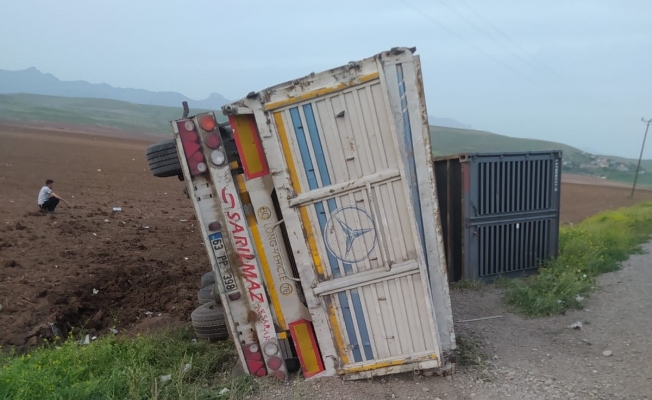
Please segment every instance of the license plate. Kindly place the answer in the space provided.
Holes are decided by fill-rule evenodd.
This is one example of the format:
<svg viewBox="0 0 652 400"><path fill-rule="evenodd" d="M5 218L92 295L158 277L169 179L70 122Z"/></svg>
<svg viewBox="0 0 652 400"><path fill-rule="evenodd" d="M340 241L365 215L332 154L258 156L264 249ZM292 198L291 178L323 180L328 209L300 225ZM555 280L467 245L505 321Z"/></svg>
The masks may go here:
<svg viewBox="0 0 652 400"><path fill-rule="evenodd" d="M208 236L212 247L221 276L221 280L226 294L229 293L238 291L238 286L235 277L232 272L224 244L223 236L219 233L216 233Z"/></svg>

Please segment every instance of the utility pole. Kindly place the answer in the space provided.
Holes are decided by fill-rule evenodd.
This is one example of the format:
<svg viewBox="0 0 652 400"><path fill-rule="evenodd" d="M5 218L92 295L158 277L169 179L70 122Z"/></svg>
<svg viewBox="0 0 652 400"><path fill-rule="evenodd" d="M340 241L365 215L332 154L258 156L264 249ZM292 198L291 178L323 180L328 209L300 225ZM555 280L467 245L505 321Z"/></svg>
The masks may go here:
<svg viewBox="0 0 652 400"><path fill-rule="evenodd" d="M644 118L641 118L641 121L646 123L646 127L641 149L639 157L637 166L633 185L630 197L632 197L633 198L639 172L641 162L643 154L644 148L649 127L652 122L652 119L645 120Z"/></svg>

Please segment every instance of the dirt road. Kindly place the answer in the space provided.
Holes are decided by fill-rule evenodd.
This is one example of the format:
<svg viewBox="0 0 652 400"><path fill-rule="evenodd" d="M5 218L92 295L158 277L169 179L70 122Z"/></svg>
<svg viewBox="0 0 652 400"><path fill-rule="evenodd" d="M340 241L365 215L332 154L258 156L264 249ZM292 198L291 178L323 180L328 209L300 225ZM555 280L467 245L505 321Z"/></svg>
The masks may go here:
<svg viewBox="0 0 652 400"><path fill-rule="evenodd" d="M599 280L600 290L588 299L585 310L571 312L563 316L539 319L524 319L507 311L500 302L500 292L493 288L451 292L455 321L501 315L503 318L456 324L456 331L467 344L476 341L481 347L476 354L487 357L482 366L461 368L450 378L405 375L358 382L345 382L338 379L323 379L316 381L296 380L286 385L269 382L257 399L285 398L328 399L420 399L462 400L472 399L491 400L508 398L533 400L554 399L650 399L652 395L652 313L648 310L652 300L652 279L651 256L647 254L632 257L620 271L602 276ZM568 329L574 322L582 322L582 330ZM646 245L646 252L652 252L652 245Z"/></svg>

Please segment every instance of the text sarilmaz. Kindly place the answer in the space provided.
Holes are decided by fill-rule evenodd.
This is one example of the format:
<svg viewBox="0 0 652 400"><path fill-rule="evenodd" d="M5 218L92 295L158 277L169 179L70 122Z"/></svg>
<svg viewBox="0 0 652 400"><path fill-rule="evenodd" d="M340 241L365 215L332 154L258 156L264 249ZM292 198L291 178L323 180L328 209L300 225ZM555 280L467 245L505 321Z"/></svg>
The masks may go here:
<svg viewBox="0 0 652 400"><path fill-rule="evenodd" d="M251 300L264 303L264 293L261 286L261 282L256 270L255 259L252 247L249 241L248 235L243 225L245 223L242 213L236 210L236 200L234 195L228 192L226 188L223 188L221 193L222 201L235 211L225 211L230 230L235 243L237 253L240 263L243 276L247 283L247 289Z"/></svg>

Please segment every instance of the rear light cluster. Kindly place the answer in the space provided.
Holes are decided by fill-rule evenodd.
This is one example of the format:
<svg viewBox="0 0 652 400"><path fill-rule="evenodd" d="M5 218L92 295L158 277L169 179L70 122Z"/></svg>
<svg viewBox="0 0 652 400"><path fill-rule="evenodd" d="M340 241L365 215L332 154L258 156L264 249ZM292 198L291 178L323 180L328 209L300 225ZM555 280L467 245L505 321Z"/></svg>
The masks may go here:
<svg viewBox="0 0 652 400"><path fill-rule="evenodd" d="M268 367L270 371L269 373L278 379L283 380L286 378L286 374L284 370L284 365L279 346L272 342L268 342L261 349L258 343L255 343L243 346L243 351L248 369L250 374L256 376L264 376L268 374ZM267 357L266 364L262 352L264 352Z"/></svg>
<svg viewBox="0 0 652 400"><path fill-rule="evenodd" d="M207 162L203 153L198 134L199 128L204 134L204 144L211 150L210 155L210 161L217 166L223 165L226 161L226 155L220 148L221 140L214 114L210 113L199 116L195 119L199 125L198 130L195 123L191 120L179 121L177 125L185 156L191 176L196 176L205 173L208 169Z"/></svg>
<svg viewBox="0 0 652 400"><path fill-rule="evenodd" d="M199 175L207 170L207 167L204 161L204 157L201 151L201 144L200 146L198 135L195 131L195 124L190 120L178 122L179 136L181 140L191 176Z"/></svg>
<svg viewBox="0 0 652 400"><path fill-rule="evenodd" d="M268 342L270 343L265 344L263 349L264 353L268 356L267 362L267 366L272 370L272 374L277 378L281 380L285 379L285 373L282 369L283 365L283 361L280 357L280 349L278 345L272 342Z"/></svg>
<svg viewBox="0 0 652 400"><path fill-rule="evenodd" d="M247 346L243 346L243 351L249 373L252 375L261 377L267 375L267 371L263 360L263 356L257 343L254 343Z"/></svg>

